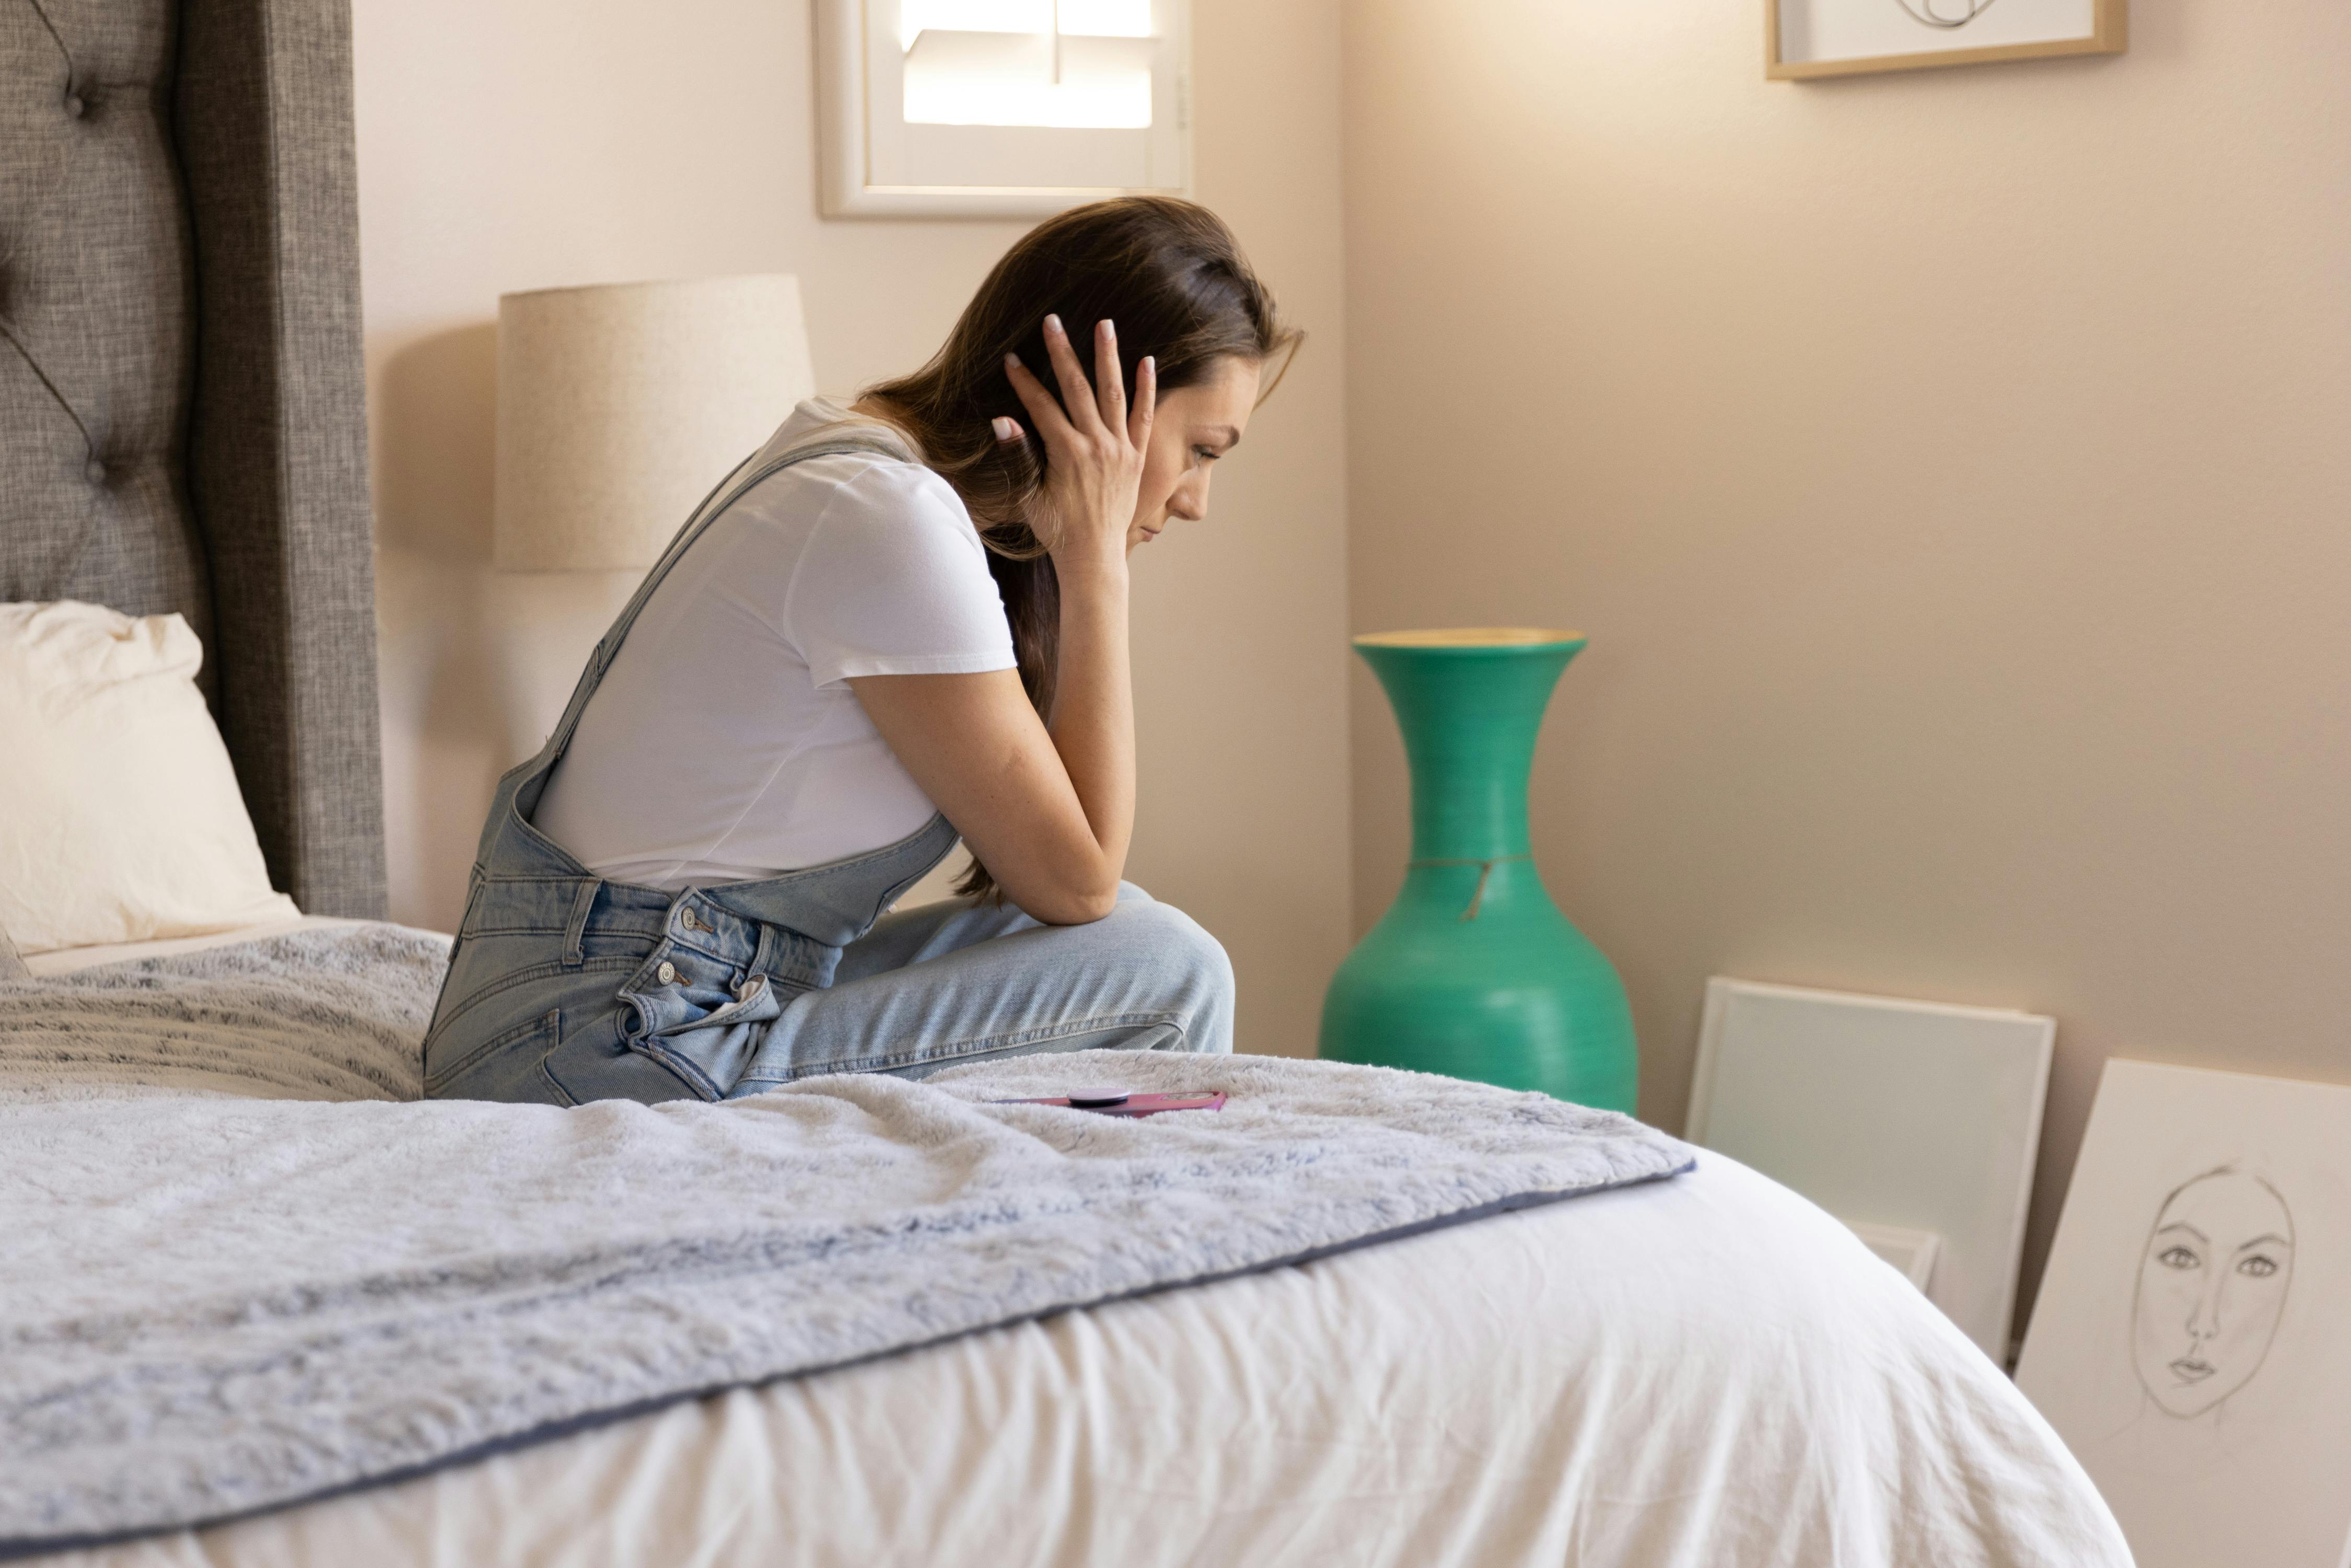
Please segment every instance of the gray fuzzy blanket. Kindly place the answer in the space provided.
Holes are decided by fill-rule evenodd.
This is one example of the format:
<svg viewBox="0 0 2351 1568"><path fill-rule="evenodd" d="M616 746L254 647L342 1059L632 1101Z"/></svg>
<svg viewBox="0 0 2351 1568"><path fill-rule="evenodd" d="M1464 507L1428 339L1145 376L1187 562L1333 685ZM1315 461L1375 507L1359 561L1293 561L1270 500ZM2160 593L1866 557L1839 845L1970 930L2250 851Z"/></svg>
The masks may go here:
<svg viewBox="0 0 2351 1568"><path fill-rule="evenodd" d="M1687 1147L1624 1117L1452 1080L1301 1060L1097 1052L964 1067L919 1083L867 1075L818 1079L730 1104L538 1106L414 1102L417 1051L444 945L381 925L301 933L244 946L0 988L0 1552L33 1551L235 1516L487 1453L701 1393L845 1364L1052 1312L1313 1258L1371 1241L1687 1169ZM1082 1080L1146 1090L1225 1089L1228 1107L1134 1121L988 1100L1054 1092Z"/></svg>
<svg viewBox="0 0 2351 1568"><path fill-rule="evenodd" d="M266 940L80 971L51 979L0 983L0 1102L200 1095L303 1100L418 1100L422 1094L422 1042L446 966L450 938L389 924L305 929Z"/></svg>

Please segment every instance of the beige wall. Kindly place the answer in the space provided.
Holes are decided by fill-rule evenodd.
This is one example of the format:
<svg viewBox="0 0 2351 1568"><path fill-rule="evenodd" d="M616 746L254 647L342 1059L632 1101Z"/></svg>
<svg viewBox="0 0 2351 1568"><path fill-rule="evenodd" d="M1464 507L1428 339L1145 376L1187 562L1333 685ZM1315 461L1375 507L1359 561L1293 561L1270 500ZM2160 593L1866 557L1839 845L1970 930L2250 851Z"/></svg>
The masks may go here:
<svg viewBox="0 0 2351 1568"><path fill-rule="evenodd" d="M816 214L807 0L709 0L657 7L609 0L357 0L355 36L365 298L378 505L388 810L394 918L446 928L461 910L465 869L496 775L540 743L594 639L633 583L609 576L502 577L488 570L495 301L501 291L584 282L779 269L802 278L819 378L840 390L912 366L929 353L1017 224L822 222ZM1232 948L1242 981L1245 1049L1310 1052L1322 982L1345 945L1347 869L1337 0L1259 11L1246 0L1196 0L1197 190L1234 225L1316 345L1217 480L1214 516L1155 543L1137 577L1136 635L1144 787L1131 875L1192 911Z"/></svg>
<svg viewBox="0 0 2351 1568"><path fill-rule="evenodd" d="M2102 1061L2108 1053L2351 1081L2351 6L2135 0L2127 56L1787 85L1761 78L1761 1L1496 0L1468 27L1460 7L1353 0L1345 58L1352 609L1357 629L1501 622L1582 625L1593 638L1554 703L1535 781L1535 843L1554 892L1623 969L1644 1040L1644 1113L1680 1124L1703 978L1713 973L2050 1011L2062 1025L2027 1270L2035 1279ZM1374 689L1354 685L1356 923L1368 924L1396 887L1405 839L1400 747Z"/></svg>

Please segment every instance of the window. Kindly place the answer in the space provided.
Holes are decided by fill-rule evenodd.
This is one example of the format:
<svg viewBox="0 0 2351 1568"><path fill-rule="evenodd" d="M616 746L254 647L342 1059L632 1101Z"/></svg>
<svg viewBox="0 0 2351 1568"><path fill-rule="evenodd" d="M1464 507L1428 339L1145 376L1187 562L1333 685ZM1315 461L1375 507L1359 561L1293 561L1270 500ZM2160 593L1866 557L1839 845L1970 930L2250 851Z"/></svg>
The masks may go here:
<svg viewBox="0 0 2351 1568"><path fill-rule="evenodd" d="M1044 215L1083 201L1138 191L1182 193L1189 184L1185 0L820 0L818 41L825 211L831 215Z"/></svg>

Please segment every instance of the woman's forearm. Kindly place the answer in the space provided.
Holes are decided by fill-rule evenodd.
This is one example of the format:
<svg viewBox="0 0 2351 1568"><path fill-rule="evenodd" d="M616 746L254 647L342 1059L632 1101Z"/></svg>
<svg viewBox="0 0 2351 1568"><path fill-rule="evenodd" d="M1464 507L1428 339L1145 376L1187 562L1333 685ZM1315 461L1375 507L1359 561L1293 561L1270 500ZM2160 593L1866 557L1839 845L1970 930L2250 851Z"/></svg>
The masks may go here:
<svg viewBox="0 0 2351 1568"><path fill-rule="evenodd" d="M1123 872L1134 827L1136 768L1129 637L1129 590L1125 558L1102 551L1110 558L1079 561L1067 556L1055 561L1060 582L1060 632L1055 691L1048 727L1099 851L1097 897L1113 899Z"/></svg>

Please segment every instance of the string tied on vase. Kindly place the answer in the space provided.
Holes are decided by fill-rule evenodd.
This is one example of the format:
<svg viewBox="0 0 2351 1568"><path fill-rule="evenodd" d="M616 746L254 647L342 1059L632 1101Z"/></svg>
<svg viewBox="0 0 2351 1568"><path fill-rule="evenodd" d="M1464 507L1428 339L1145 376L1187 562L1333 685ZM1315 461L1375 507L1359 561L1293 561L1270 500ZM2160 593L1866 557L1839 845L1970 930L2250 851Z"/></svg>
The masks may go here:
<svg viewBox="0 0 2351 1568"><path fill-rule="evenodd" d="M1468 904L1458 920L1463 923L1478 918L1492 869L1498 864L1533 860L1530 852L1485 858L1443 858L1416 859L1407 862L1406 870L1458 866L1478 866L1479 874Z"/></svg>

